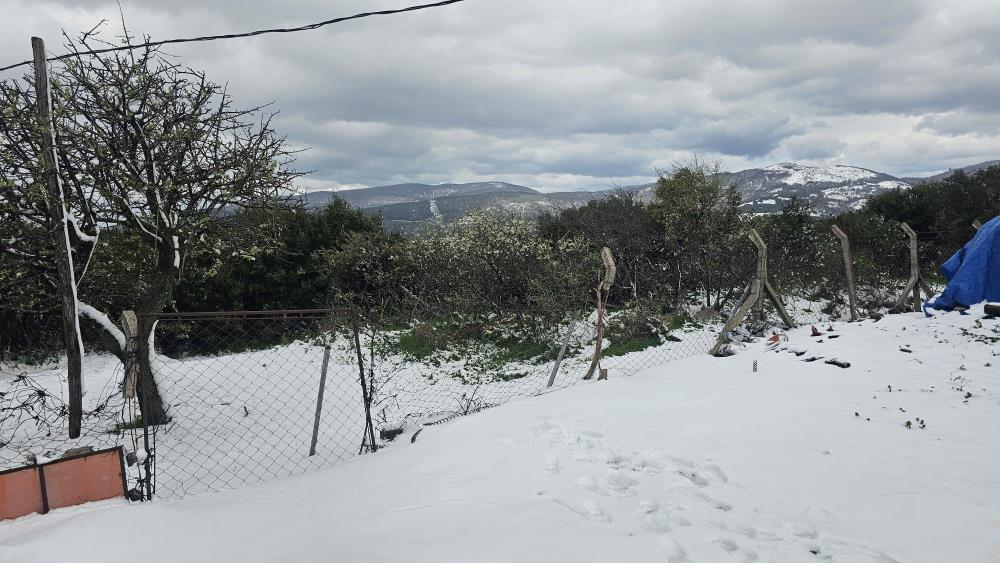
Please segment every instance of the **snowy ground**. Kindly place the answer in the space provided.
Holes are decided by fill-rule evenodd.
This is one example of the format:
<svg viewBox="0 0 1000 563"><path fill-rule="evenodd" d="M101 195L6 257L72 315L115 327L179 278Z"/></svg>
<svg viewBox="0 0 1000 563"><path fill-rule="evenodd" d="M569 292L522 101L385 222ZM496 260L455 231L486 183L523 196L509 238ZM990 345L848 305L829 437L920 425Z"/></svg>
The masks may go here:
<svg viewBox="0 0 1000 563"><path fill-rule="evenodd" d="M981 308L970 315L947 314L929 320L917 313L836 326L834 332L811 338L808 327L794 331L773 351L761 342L730 358L695 357L608 382L587 383L422 429L412 444L409 434L378 454L355 458L332 468L239 490L147 504L98 503L0 524L0 561L180 561L767 561L835 561L990 562L1000 560L1000 376L1000 320L981 320ZM846 369L823 363L832 357L852 365Z"/></svg>
<svg viewBox="0 0 1000 563"><path fill-rule="evenodd" d="M359 454L366 423L355 351L342 334L328 339L332 346L315 454L309 455L325 339L309 339L263 349L213 356L198 356L173 359L160 355L153 357L153 368L171 423L157 427L151 443L155 452L156 493L161 499L234 488L329 466ZM84 429L79 440L66 438L64 408L67 391L64 366L0 366L0 470L25 464L27 459L56 459L70 448L85 446L100 448L121 445L144 460L142 428L114 431L138 416L138 403L121 398L121 363L109 355L89 354L85 359ZM441 419L494 406L545 391L555 363L510 362L501 366L482 365L488 355L465 349L451 359L415 361L398 353L378 360L374 371L378 382L373 415L376 430ZM617 375L635 374L641 368L704 352L714 338L715 326L691 326L673 332L675 340L625 355L607 358L602 364ZM552 390L574 384L587 370L592 352L593 328L578 322L571 349L553 380ZM3 409L26 400L37 401L36 390L44 390L44 404L8 413ZM139 483L140 466L129 467L130 487Z"/></svg>

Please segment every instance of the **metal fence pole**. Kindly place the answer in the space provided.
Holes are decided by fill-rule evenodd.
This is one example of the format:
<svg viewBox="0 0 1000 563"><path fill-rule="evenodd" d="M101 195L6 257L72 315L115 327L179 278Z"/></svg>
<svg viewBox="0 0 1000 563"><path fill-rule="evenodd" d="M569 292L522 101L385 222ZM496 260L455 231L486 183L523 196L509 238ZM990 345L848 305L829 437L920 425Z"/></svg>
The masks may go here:
<svg viewBox="0 0 1000 563"><path fill-rule="evenodd" d="M330 345L325 345L324 351L315 412L313 429L309 453L309 457L315 455L322 409L329 363L330 355Z"/></svg>
<svg viewBox="0 0 1000 563"><path fill-rule="evenodd" d="M559 352L548 381L546 387L549 388L553 386L557 374L561 363L562 362L570 340L575 328L579 315L579 311L574 311L569 328L564 338Z"/></svg>

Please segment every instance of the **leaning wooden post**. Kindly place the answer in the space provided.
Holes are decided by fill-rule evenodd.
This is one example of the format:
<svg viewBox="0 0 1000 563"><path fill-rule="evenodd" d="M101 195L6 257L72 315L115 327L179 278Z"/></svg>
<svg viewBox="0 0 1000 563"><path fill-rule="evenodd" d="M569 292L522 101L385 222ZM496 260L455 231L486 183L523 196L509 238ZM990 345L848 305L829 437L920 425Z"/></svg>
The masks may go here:
<svg viewBox="0 0 1000 563"><path fill-rule="evenodd" d="M595 349L592 364L583 378L585 380L592 378L600 363L601 352L603 339L604 317L609 291L613 284L616 276L616 265L610 248L604 247L601 252L602 261L604 265L604 275L595 290L597 295L597 327ZM602 368L599 375L598 380L607 379L607 370Z"/></svg>
<svg viewBox="0 0 1000 563"><path fill-rule="evenodd" d="M139 348L138 343L140 331L140 325L138 315L132 310L125 310L120 317L120 324L125 337L124 364L123 398L127 400L139 398L140 406L140 415L143 426L143 451L144 455L143 466L144 476L140 483L145 490L144 500L153 500L155 482L152 478L152 465L154 453L150 443L148 404L146 400L149 396L148 391L139 388L146 380L141 378L140 365L138 358Z"/></svg>
<svg viewBox="0 0 1000 563"><path fill-rule="evenodd" d="M749 232L749 236L758 249L758 270L763 287L764 292L759 298L762 302L764 295L772 302L779 314L779 315L788 328L795 328L795 323L785 308L783 303L775 289L770 285L766 263L767 247L763 239L755 229L751 228Z"/></svg>
<svg viewBox="0 0 1000 563"><path fill-rule="evenodd" d="M736 310L724 326L710 352L713 355L720 355L727 342L727 335L742 323L754 306L762 307L765 294L774 305L782 319L789 328L793 328L795 323L787 312L777 293L768 281L767 262L767 245L757 231L751 228L747 234L757 249L757 262L754 277L743 301L738 305Z"/></svg>
<svg viewBox="0 0 1000 563"><path fill-rule="evenodd" d="M374 433L374 427L371 416L371 406L374 399L375 388L374 373L374 365L371 366L370 377L371 388L365 378L365 369L360 337L360 325L357 314L355 311L352 321L352 327L354 342L359 370L359 379L362 391L362 397L364 404L366 423L365 432L363 433L362 444L359 450L359 455L363 453L366 448L371 452L375 452L377 449Z"/></svg>
<svg viewBox="0 0 1000 563"><path fill-rule="evenodd" d="M853 274L853 261L850 248L849 237L836 225L832 225L831 229L833 233L839 240L842 248L846 281L847 283L849 304L851 315L851 321L859 321L859 316L857 307L855 282Z"/></svg>
<svg viewBox="0 0 1000 563"><path fill-rule="evenodd" d="M34 62L34 74L37 114L40 132L41 154L44 171L44 182L47 192L47 207L51 225L50 232L58 275L67 358L69 409L69 438L80 437L82 421L82 355L83 347L77 309L76 283L70 244L69 227L66 217L65 200L60 179L53 121L51 113L51 97L44 41L37 37L31 37Z"/></svg>
<svg viewBox="0 0 1000 563"><path fill-rule="evenodd" d="M920 272L917 235L908 224L904 222L900 225L902 230L906 233L909 239L910 269L910 276L906 286L900 294L896 303L896 309L903 309L906 301L912 295L912 312L919 312L921 309L920 291L923 290L928 298L934 297L934 293L923 279Z"/></svg>

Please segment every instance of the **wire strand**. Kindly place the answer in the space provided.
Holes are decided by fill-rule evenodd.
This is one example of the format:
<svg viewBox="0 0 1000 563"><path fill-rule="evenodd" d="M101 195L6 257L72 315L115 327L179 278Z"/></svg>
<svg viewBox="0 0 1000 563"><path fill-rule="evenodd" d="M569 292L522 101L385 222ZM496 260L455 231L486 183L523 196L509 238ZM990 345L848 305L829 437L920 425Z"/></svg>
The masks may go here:
<svg viewBox="0 0 1000 563"><path fill-rule="evenodd" d="M282 33L290 33L313 30L330 25L352 20L360 19L369 17L391 15L445 6L465 1L466 0L444 0L437 2L411 6L395 9L367 12L332 19L292 28L273 28L233 34L226 34L154 41L135 45L127 45L69 53L46 59L51 62L87 55L93 55L174 44L209 41L250 37L267 34ZM0 72L32 64L33 60L26 60L18 63L0 68Z"/></svg>

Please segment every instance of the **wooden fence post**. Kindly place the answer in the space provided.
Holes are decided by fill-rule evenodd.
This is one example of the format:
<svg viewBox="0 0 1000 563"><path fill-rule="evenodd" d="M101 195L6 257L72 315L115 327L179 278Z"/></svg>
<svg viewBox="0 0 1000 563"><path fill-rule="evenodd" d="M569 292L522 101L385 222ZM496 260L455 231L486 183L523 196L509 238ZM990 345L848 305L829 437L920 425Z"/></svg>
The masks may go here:
<svg viewBox="0 0 1000 563"><path fill-rule="evenodd" d="M597 328L595 348L592 364L583 378L585 380L589 380L600 366L600 362L604 324L604 314L610 288L614 283L616 275L616 265L611 250L605 246L601 251L602 261L604 265L604 271L602 279L596 288L597 300ZM597 380L607 379L607 369L601 369Z"/></svg>
<svg viewBox="0 0 1000 563"><path fill-rule="evenodd" d="M770 300L777 310L782 320L788 328L793 328L796 326L794 321L785 309L784 305L776 291L770 284L766 262L767 252L767 245L759 234L755 229L751 228L749 232L749 236L754 243L758 250L758 271L762 272L761 279L764 292L757 298L763 301L764 295Z"/></svg>
<svg viewBox="0 0 1000 563"><path fill-rule="evenodd" d="M839 240L842 248L849 303L852 321L859 321L859 316L857 307L855 281L853 274L853 260L848 236L836 225L832 225L831 229L833 233Z"/></svg>
<svg viewBox="0 0 1000 563"><path fill-rule="evenodd" d="M33 53L37 117L41 134L40 139L49 217L51 224L51 236L59 280L58 290L61 298L63 329L67 353L69 438L77 438L81 434L83 385L82 378L82 343L77 308L76 282L70 245L69 230L65 207L65 200L59 173L54 127L51 111L51 97L44 41L38 37L31 37Z"/></svg>
<svg viewBox="0 0 1000 563"><path fill-rule="evenodd" d="M908 224L904 222L900 225L902 230L906 233L909 239L910 271L910 276L906 286L900 294L897 300L896 309L903 309L906 301L912 293L912 312L920 312L921 306L920 292L922 289L929 299L935 294L925 282L920 272L917 235Z"/></svg>
<svg viewBox="0 0 1000 563"><path fill-rule="evenodd" d="M754 279L752 280L749 291L745 292L746 297L727 322L720 333L714 346L709 352L713 355L718 355L726 345L727 334L733 330L743 321L755 305L762 308L765 295L772 303L788 328L795 328L795 323L785 308L779 296L769 282L767 268L767 245L757 231L751 228L747 234L757 249L757 261Z"/></svg>

